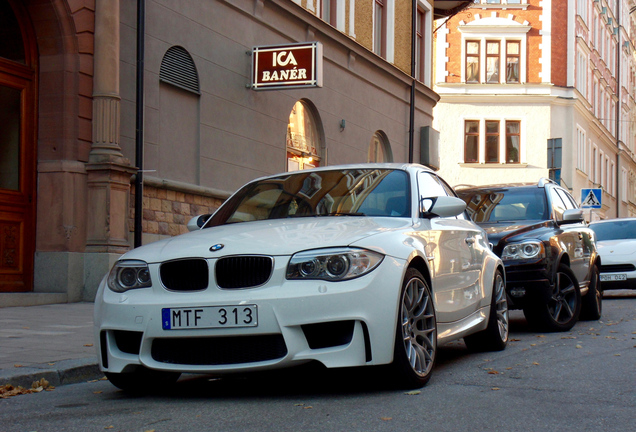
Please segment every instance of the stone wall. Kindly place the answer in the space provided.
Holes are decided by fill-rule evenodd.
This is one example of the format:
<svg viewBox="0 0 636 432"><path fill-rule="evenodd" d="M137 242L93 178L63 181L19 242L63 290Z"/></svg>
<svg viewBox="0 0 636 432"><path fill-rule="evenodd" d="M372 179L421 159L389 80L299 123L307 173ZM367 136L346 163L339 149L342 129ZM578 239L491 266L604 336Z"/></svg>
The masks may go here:
<svg viewBox="0 0 636 432"><path fill-rule="evenodd" d="M224 201L223 199L191 193L177 191L165 188L144 185L143 192L143 214L142 227L144 235L144 244L165 238L183 234L188 232L187 225L191 218L198 215L213 213ZM131 185L129 227L131 240L134 233L135 193L135 184Z"/></svg>

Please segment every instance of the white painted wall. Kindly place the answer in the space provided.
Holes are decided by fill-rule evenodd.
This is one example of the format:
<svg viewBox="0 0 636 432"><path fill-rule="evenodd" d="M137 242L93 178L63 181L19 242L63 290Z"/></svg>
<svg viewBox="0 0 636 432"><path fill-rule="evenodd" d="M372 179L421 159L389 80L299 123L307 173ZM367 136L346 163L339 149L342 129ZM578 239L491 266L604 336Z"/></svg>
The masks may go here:
<svg viewBox="0 0 636 432"><path fill-rule="evenodd" d="M517 182L534 182L548 175L546 155L547 141L551 136L550 106L546 104L501 104L497 105L484 103L468 104L446 103L441 102L434 109L434 128L440 132L440 173L451 185L464 184L480 185ZM476 119L501 120L521 120L521 159L524 163L518 165L508 164L463 164L464 136L464 120L478 120Z"/></svg>

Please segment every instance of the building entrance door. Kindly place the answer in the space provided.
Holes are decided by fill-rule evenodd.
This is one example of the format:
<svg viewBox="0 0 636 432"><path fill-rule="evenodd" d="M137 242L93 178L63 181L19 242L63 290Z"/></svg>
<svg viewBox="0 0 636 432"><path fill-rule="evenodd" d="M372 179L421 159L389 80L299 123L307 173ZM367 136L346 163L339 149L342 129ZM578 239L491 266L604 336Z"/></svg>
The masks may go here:
<svg viewBox="0 0 636 432"><path fill-rule="evenodd" d="M0 0L0 26L3 30L0 42L0 292L18 292L31 291L33 287L33 268L35 241L35 164L36 120L35 71L28 55L34 51L24 43L23 34L12 2Z"/></svg>

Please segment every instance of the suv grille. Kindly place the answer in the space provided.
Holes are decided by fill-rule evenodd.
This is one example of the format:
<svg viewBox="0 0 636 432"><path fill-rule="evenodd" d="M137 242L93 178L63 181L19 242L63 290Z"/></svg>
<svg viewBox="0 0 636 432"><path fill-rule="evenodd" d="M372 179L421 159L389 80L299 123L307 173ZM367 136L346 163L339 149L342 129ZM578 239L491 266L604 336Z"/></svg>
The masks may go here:
<svg viewBox="0 0 636 432"><path fill-rule="evenodd" d="M283 336L279 334L267 335L228 337L182 338L158 338L153 341L151 352L152 358L156 361L164 363L190 365L226 365L268 361L283 358L288 353Z"/></svg>
<svg viewBox="0 0 636 432"><path fill-rule="evenodd" d="M632 264L616 264L614 265L602 265L601 268L601 273L623 272L635 271L636 267Z"/></svg>
<svg viewBox="0 0 636 432"><path fill-rule="evenodd" d="M215 268L217 285L221 288L230 289L248 288L262 285L268 281L272 273L273 261L272 257L258 256L235 256L222 258L217 261Z"/></svg>
<svg viewBox="0 0 636 432"><path fill-rule="evenodd" d="M160 268L160 275L163 285L170 290L181 291L190 291L203 290L208 287L209 273L207 261L203 259L184 259L163 263Z"/></svg>

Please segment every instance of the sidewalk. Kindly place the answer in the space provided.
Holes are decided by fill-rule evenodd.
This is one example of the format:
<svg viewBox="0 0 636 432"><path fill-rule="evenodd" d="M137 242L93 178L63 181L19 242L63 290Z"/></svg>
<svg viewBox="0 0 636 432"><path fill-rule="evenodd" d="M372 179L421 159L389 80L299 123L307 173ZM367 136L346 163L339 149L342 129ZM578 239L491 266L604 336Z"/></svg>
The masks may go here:
<svg viewBox="0 0 636 432"><path fill-rule="evenodd" d="M100 378L104 375L99 371L93 333L93 303L68 303L26 307L10 307L0 308L0 385L8 384L30 387L33 381L45 378L54 386Z"/></svg>

